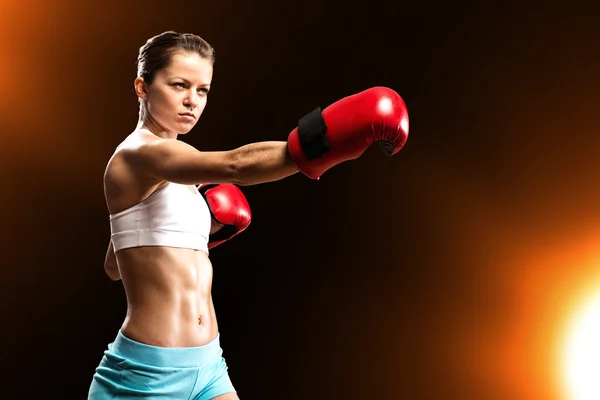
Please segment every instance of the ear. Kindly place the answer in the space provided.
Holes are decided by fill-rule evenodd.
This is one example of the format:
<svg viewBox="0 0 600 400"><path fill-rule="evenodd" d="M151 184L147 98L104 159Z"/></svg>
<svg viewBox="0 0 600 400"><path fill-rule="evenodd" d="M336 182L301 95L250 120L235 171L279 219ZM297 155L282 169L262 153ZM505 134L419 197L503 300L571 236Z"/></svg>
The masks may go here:
<svg viewBox="0 0 600 400"><path fill-rule="evenodd" d="M147 87L145 82L143 78L141 77L137 77L134 81L134 88L138 97L143 100L147 100Z"/></svg>

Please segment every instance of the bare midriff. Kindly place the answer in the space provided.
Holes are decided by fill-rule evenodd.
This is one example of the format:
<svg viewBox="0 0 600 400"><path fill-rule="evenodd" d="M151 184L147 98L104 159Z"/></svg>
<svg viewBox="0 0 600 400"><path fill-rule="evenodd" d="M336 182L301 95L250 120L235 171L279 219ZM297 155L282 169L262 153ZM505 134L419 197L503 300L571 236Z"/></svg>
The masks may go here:
<svg viewBox="0 0 600 400"><path fill-rule="evenodd" d="M211 293L212 279L212 266L206 252L197 250L155 246L124 249L116 252L119 268L125 291L128 305L126 317L121 328L122 333L128 338L146 344L161 347L193 347L205 345L217 337L218 329Z"/></svg>

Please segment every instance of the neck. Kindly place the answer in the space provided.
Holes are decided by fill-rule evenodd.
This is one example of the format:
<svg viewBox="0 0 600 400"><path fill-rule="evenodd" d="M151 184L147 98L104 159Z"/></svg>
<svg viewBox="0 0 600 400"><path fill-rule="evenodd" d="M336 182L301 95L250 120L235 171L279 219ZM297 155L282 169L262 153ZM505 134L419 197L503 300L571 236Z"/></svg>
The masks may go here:
<svg viewBox="0 0 600 400"><path fill-rule="evenodd" d="M165 129L147 113L145 113L140 110L140 113L137 125L136 126L136 130L143 129L148 131L159 137L166 139L177 139L177 134L170 133Z"/></svg>

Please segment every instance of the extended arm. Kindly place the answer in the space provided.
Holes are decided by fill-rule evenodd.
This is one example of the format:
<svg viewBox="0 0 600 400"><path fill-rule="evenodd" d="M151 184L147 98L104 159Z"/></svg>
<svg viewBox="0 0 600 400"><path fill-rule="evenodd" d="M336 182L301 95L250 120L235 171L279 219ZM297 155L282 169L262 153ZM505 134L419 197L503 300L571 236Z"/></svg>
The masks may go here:
<svg viewBox="0 0 600 400"><path fill-rule="evenodd" d="M212 183L229 183L245 186L275 181L294 174L298 172L291 159L285 141L269 141L253 143L228 151L222 151L202 152L179 140L153 138L137 148L126 150L125 156L142 174L154 178L183 184Z"/></svg>

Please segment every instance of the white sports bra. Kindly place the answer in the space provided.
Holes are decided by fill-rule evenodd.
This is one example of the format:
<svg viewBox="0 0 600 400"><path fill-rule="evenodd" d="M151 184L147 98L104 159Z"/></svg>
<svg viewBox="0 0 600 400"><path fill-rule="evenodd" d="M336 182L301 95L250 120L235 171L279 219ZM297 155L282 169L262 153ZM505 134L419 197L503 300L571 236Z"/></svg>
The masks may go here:
<svg viewBox="0 0 600 400"><path fill-rule="evenodd" d="M162 246L194 249L208 252L208 241L211 225L211 214L207 204L200 192L192 193L189 186L170 182L165 186L157 190L141 202L128 209L110 215L111 237L115 251L131 247L152 246Z"/></svg>

